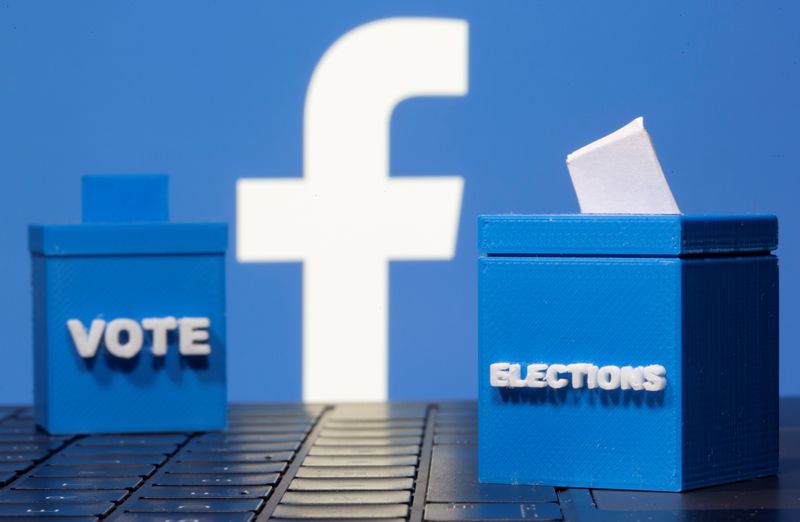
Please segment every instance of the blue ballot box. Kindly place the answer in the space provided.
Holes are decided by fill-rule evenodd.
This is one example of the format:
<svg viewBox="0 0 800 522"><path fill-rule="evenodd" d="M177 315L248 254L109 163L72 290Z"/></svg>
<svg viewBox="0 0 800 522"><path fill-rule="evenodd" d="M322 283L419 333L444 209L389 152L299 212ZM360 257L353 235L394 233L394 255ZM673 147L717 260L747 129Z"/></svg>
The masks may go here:
<svg viewBox="0 0 800 522"><path fill-rule="evenodd" d="M772 252L777 246L777 219L773 216L601 215L503 216L484 216L479 219L479 451L480 482L675 491L775 474L778 460L778 267Z"/></svg>
<svg viewBox="0 0 800 522"><path fill-rule="evenodd" d="M136 432L222 429L226 422L225 278L226 224L168 223L167 176L90 176L83 178L83 224L34 225L29 228L29 245L32 256L34 316L34 379L35 415L39 424L52 433Z"/></svg>

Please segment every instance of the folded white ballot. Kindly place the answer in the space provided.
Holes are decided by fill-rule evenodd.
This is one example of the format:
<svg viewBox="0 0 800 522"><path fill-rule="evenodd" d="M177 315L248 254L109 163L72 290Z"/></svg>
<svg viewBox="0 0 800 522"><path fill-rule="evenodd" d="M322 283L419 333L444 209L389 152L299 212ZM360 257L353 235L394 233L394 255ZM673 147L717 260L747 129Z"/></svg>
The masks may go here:
<svg viewBox="0 0 800 522"><path fill-rule="evenodd" d="M582 213L624 214L681 214L668 185L649 135L645 129L641 116L622 128L568 155L566 160Z"/></svg>

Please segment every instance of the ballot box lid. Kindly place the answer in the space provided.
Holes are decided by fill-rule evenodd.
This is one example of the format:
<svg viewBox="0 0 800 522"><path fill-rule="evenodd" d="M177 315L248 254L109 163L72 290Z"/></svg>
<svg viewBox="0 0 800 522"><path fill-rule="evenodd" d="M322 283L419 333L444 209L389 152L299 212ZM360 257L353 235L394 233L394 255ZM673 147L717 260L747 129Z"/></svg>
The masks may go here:
<svg viewBox="0 0 800 522"><path fill-rule="evenodd" d="M223 254L227 248L227 225L223 223L141 223L119 224L84 223L68 225L30 225L29 230L29 248L32 253L51 256L120 255Z"/></svg>
<svg viewBox="0 0 800 522"><path fill-rule="evenodd" d="M679 256L765 253L777 249L778 223L774 215L757 214L747 215L612 215L584 214L562 215L509 215L480 215L478 222L478 244L480 252L486 255L515 255L548 256L568 255L615 256Z"/></svg>

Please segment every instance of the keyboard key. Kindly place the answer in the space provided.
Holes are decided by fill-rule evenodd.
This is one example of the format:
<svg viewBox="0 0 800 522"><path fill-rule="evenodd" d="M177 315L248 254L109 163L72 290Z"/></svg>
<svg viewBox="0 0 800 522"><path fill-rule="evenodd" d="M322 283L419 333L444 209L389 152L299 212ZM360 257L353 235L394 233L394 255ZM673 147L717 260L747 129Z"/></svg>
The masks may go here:
<svg viewBox="0 0 800 522"><path fill-rule="evenodd" d="M304 434L311 430L311 424L275 424L271 425L238 425L232 426L225 432L230 433L256 433L260 434L279 433L300 433Z"/></svg>
<svg viewBox="0 0 800 522"><path fill-rule="evenodd" d="M252 403L248 404L236 404L230 405L228 415L235 417L253 416L258 418L273 417L296 417L300 416L313 417L318 416L327 408L326 406L299 404L259 404Z"/></svg>
<svg viewBox="0 0 800 522"><path fill-rule="evenodd" d="M20 480L13 485L14 489L21 489L26 490L30 489L47 490L78 489L100 490L115 489L132 489L139 486L142 482L142 479L138 477L122 478L62 478L40 477L27 477Z"/></svg>
<svg viewBox="0 0 800 522"><path fill-rule="evenodd" d="M359 457L353 456L316 456L308 455L303 461L303 467L326 467L330 466L334 467L343 466L416 466L419 458L415 455L385 456L363 456Z"/></svg>
<svg viewBox="0 0 800 522"><path fill-rule="evenodd" d="M237 434L215 433L208 433L196 439L200 444L209 443L261 443L302 441L305 437L304 433L259 434Z"/></svg>
<svg viewBox="0 0 800 522"><path fill-rule="evenodd" d="M250 512L244 513L199 513L183 514L179 513L167 514L154 514L146 513L124 514L113 518L114 522L248 522L252 521L254 517L254 513ZM69 522L75 522L71 518Z"/></svg>
<svg viewBox="0 0 800 522"><path fill-rule="evenodd" d="M280 477L279 473L252 475L240 475L230 474L226 475L218 474L181 474L165 473L153 479L153 483L157 485L203 486L219 485L220 486L252 486L275 485Z"/></svg>
<svg viewBox="0 0 800 522"><path fill-rule="evenodd" d="M286 463L282 462L260 463L215 463L211 462L197 463L183 463L179 462L174 464L167 464L168 473L209 473L226 474L230 473L241 474L253 474L280 473L284 471L286 467Z"/></svg>
<svg viewBox="0 0 800 522"><path fill-rule="evenodd" d="M309 467L303 466L298 469L296 476L299 478L387 478L414 477L416 473L416 468L412 466L394 466L344 467Z"/></svg>
<svg viewBox="0 0 800 522"><path fill-rule="evenodd" d="M261 452L266 453L280 451L296 451L300 446L300 442L294 441L290 441L267 443L224 443L209 441L204 441L192 441L185 446L183 451L209 453L246 452Z"/></svg>
<svg viewBox="0 0 800 522"><path fill-rule="evenodd" d="M403 428L387 429L383 428L367 429L331 429L327 428L321 430L320 437L331 438L368 438L391 437L402 437L406 436L421 437L423 433L422 428Z"/></svg>
<svg viewBox="0 0 800 522"><path fill-rule="evenodd" d="M304 415L271 416L234 415L229 417L228 429L241 425L250 426L267 426L293 424L298 424L313 425L316 418Z"/></svg>
<svg viewBox="0 0 800 522"><path fill-rule="evenodd" d="M464 434L448 433L450 434L440 434L434 436L434 445L477 445L477 434L462 433Z"/></svg>
<svg viewBox="0 0 800 522"><path fill-rule="evenodd" d="M273 513L274 517L286 519L370 519L393 518L405 518L408 513L408 506L404 504L392 505L341 505L319 506L307 506L279 504Z"/></svg>
<svg viewBox="0 0 800 522"><path fill-rule="evenodd" d="M15 472L3 472L1 473L0 474L0 486L2 486L8 483L17 477Z"/></svg>
<svg viewBox="0 0 800 522"><path fill-rule="evenodd" d="M385 429L408 428L416 428L423 429L425 422L423 419L391 419L387 420L328 420L325 424L325 429Z"/></svg>
<svg viewBox="0 0 800 522"><path fill-rule="evenodd" d="M75 444L79 446L125 446L152 445L162 446L171 445L177 445L183 443L188 437L184 435L163 435L129 436L94 435L78 440Z"/></svg>
<svg viewBox="0 0 800 522"><path fill-rule="evenodd" d="M53 437L37 433L0 433L0 444L14 444L27 443L44 444L57 441L61 442L65 438Z"/></svg>
<svg viewBox="0 0 800 522"><path fill-rule="evenodd" d="M312 520L316 522L359 522L364 519L352 518L317 518ZM381 518L379 522L406 522L407 519L403 518ZM270 522L287 522L291 520L297 520L294 519L270 517Z"/></svg>
<svg viewBox="0 0 800 522"><path fill-rule="evenodd" d="M18 472L32 466L35 463L32 461L18 461L14 462L4 462L0 463L0 474Z"/></svg>
<svg viewBox="0 0 800 522"><path fill-rule="evenodd" d="M321 446L313 445L309 452L309 455L316 456L380 456L403 455L418 455L421 449L416 445L363 447L355 446Z"/></svg>
<svg viewBox="0 0 800 522"><path fill-rule="evenodd" d="M138 455L145 454L172 454L178 447L174 445L132 445L128 446L118 445L98 445L75 445L71 446L64 451L64 454L103 454L107 455L128 454Z"/></svg>
<svg viewBox="0 0 800 522"><path fill-rule="evenodd" d="M277 417L304 416L314 417L318 416L327 408L326 406L299 404L235 404L230 407L229 412L229 416L236 415L252 415L261 418L269 416Z"/></svg>
<svg viewBox="0 0 800 522"><path fill-rule="evenodd" d="M477 473L477 451L475 447L461 446L434 446L432 455L427 497L427 502L506 502L530 503L537 502L557 502L556 492L552 487L536 486L489 484L479 484Z"/></svg>
<svg viewBox="0 0 800 522"><path fill-rule="evenodd" d="M447 411L440 409L436 417L436 423L476 420L478 416L478 410L477 405L470 408L447 410Z"/></svg>
<svg viewBox="0 0 800 522"><path fill-rule="evenodd" d="M43 459L47 454L44 452L31 452L29 453L5 454L0 454L0 463L21 462L28 462Z"/></svg>
<svg viewBox="0 0 800 522"><path fill-rule="evenodd" d="M87 455L96 456L107 456L136 455L162 455L174 453L176 446L130 446L126 447L108 446L76 446L72 445L62 450L61 454L68 456L83 456Z"/></svg>
<svg viewBox="0 0 800 522"><path fill-rule="evenodd" d="M146 476L150 474L156 467L147 465L122 465L100 466L89 465L85 466L54 466L46 465L35 469L31 476L40 477L123 477Z"/></svg>
<svg viewBox="0 0 800 522"><path fill-rule="evenodd" d="M477 410L473 413L468 414L446 415L441 413L437 415L435 422L435 426L456 425L477 425Z"/></svg>
<svg viewBox="0 0 800 522"><path fill-rule="evenodd" d="M478 429L477 423L436 423L434 430L434 434L457 433L477 433Z"/></svg>
<svg viewBox="0 0 800 522"><path fill-rule="evenodd" d="M0 492L0 503L10 502L25 503L46 503L50 502L59 503L68 503L73 502L92 503L117 502L123 499L129 492L126 490L66 490L62 491L40 490L22 490L8 489Z"/></svg>
<svg viewBox="0 0 800 522"><path fill-rule="evenodd" d="M259 419L269 418L316 417L320 415L326 408L325 406L311 406L303 404L282 405L268 404L233 404L229 406L228 416L232 418L244 418L249 417Z"/></svg>
<svg viewBox="0 0 800 522"><path fill-rule="evenodd" d="M439 409L436 418L437 423L442 422L448 422L470 420L475 420L478 415L478 410L477 405L468 408L447 410Z"/></svg>
<svg viewBox="0 0 800 522"><path fill-rule="evenodd" d="M421 404L380 403L382 404L348 404L336 406L329 418L333 420L351 419L359 421L366 419L382 420L393 419L424 419L427 414L427 405Z"/></svg>
<svg viewBox="0 0 800 522"><path fill-rule="evenodd" d="M0 444L0 454L34 453L39 453L43 454L57 449L63 445L63 442L57 441L52 441L50 442L37 442L27 443L23 442L17 443L4 443Z"/></svg>
<svg viewBox="0 0 800 522"><path fill-rule="evenodd" d="M8 427L22 427L35 428L36 424L34 420L30 418L7 418L3 420L1 425L4 429Z"/></svg>
<svg viewBox="0 0 800 522"><path fill-rule="evenodd" d="M77 466L81 467L85 466L124 465L152 465L156 466L161 464L167 459L167 455L118 455L114 456L106 455L79 455L72 456L68 455L58 454L50 458L47 462L47 466Z"/></svg>
<svg viewBox="0 0 800 522"><path fill-rule="evenodd" d="M240 499L204 499L200 500L188 499L141 499L125 505L125 513L235 513L260 510L264 500L260 498L242 498Z"/></svg>
<svg viewBox="0 0 800 522"><path fill-rule="evenodd" d="M430 522L467 522L471 521L500 522L524 520L557 521L563 520L561 510L557 504L524 504L502 503L484 503L480 504L427 504L425 508L425 515L424 520Z"/></svg>
<svg viewBox="0 0 800 522"><path fill-rule="evenodd" d="M229 411L228 414L229 423L261 423L263 424L277 422L302 422L304 421L311 422L318 418L318 414L312 414L304 412L275 412L253 411L248 412L240 411Z"/></svg>
<svg viewBox="0 0 800 522"><path fill-rule="evenodd" d="M0 503L0 517L29 517L52 516L62 517L77 516L102 516L110 512L114 505L111 503L67 503L55 505L51 505L39 503Z"/></svg>
<svg viewBox="0 0 800 522"><path fill-rule="evenodd" d="M27 423L17 426L0 426L0 434L3 438L16 436L20 435L25 436L29 435L45 437L50 437L47 433L37 428L35 424L31 423Z"/></svg>
<svg viewBox="0 0 800 522"><path fill-rule="evenodd" d="M216 498L266 498L272 490L271 486L226 487L222 486L200 487L173 486L152 486L136 492L137 496L144 498L186 498L193 499Z"/></svg>
<svg viewBox="0 0 800 522"><path fill-rule="evenodd" d="M409 504L411 501L411 491L374 491L352 492L322 492L300 491L287 491L281 499L282 504L314 505L341 504Z"/></svg>
<svg viewBox="0 0 800 522"><path fill-rule="evenodd" d="M352 446L356 447L363 446L389 446L412 445L419 445L421 441L421 437L391 437L361 438L337 438L319 437L315 442L315 446Z"/></svg>
<svg viewBox="0 0 800 522"><path fill-rule="evenodd" d="M381 478L359 479L311 479L295 478L290 485L289 489L295 491L365 491L410 490L413 486L413 479L409 478Z"/></svg>
<svg viewBox="0 0 800 522"><path fill-rule="evenodd" d="M206 453L200 452L183 452L176 456L174 462L191 463L207 462L226 463L275 462L289 462L294 456L294 451L286 451L284 452L273 452L269 453L257 452L210 452Z"/></svg>
<svg viewBox="0 0 800 522"><path fill-rule="evenodd" d="M460 423L456 424L446 424L442 425L438 423L433 432L436 434L449 434L454 433L459 434L466 433L473 434L477 433L477 424L469 423L471 424L465 424Z"/></svg>

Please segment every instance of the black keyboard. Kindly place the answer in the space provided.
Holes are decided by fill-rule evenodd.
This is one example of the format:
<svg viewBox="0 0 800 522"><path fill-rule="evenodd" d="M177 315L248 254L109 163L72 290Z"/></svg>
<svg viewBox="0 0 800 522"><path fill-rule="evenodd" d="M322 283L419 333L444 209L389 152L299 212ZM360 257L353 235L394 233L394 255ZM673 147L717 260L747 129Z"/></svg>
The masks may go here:
<svg viewBox="0 0 800 522"><path fill-rule="evenodd" d="M328 520L562 520L562 513L554 487L479 485L477 481L477 436L475 403L426 404L418 403L389 403L370 405L315 406L311 405L232 405L229 410L229 427L225 432L73 436L50 436L36 428L29 408L0 408L0 519L162 521Z"/></svg>
<svg viewBox="0 0 800 522"><path fill-rule="evenodd" d="M229 411L229 427L225 432L78 436L50 436L36 428L29 408L0 407L0 520L83 521L104 520L181 522L275 520L492 521L549 520L613 522L711 520L800 520L800 399L782 399L781 475L685 493L664 493L482 484L477 484L477 432L475 403L400 403L324 406L296 405L232 405Z"/></svg>

